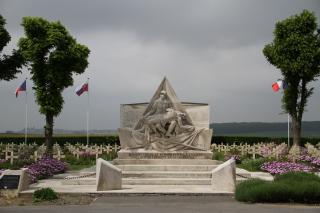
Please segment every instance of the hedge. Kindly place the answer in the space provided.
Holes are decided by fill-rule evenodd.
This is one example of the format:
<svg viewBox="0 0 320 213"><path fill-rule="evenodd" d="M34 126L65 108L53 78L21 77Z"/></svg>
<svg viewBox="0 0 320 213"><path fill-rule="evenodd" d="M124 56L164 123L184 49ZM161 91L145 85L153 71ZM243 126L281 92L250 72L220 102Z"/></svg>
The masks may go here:
<svg viewBox="0 0 320 213"><path fill-rule="evenodd" d="M268 143L273 142L277 144L283 143L287 143L288 139L286 138L280 137L282 138L272 137L260 137L232 136L213 136L211 141L212 143L221 144L234 144L232 143L238 144L242 143L243 145L244 143L251 144L260 143L260 142L264 143ZM301 145L308 143L315 145L317 145L319 142L320 144L320 138L301 138ZM290 143L292 146L292 139L291 137Z"/></svg>
<svg viewBox="0 0 320 213"><path fill-rule="evenodd" d="M256 179L248 180L241 183L236 186L235 197L238 201L254 203L258 202L279 203L286 203L290 202L301 203L312 203L319 204L320 200L320 177L314 174L310 174L301 172L295 172L293 173L289 173L276 176L275 180L270 182L262 180Z"/></svg>
<svg viewBox="0 0 320 213"><path fill-rule="evenodd" d="M58 135L53 137L54 144L55 143L59 143L57 144L62 145L66 143L74 144L78 143L85 144L87 143L87 136L85 135ZM114 135L93 135L89 137L89 144L99 144L97 145L104 144L116 144L120 145L119 138L118 136ZM0 143L21 143L25 141L24 136L25 135L1 135L0 133ZM44 136L36 135L32 135L27 138L28 144L36 142L35 143L39 145L40 145L44 143Z"/></svg>
<svg viewBox="0 0 320 213"><path fill-rule="evenodd" d="M242 143L253 144L262 142L263 143L267 143L274 142L278 144L283 143L283 142L287 143L287 138L282 138L260 137L246 137L238 136L240 137L232 136L213 136L211 142L218 144L231 144L235 143L238 144ZM87 139L85 135L57 135L53 137L54 142L56 142L61 145L67 142L72 144L79 143L86 144ZM120 144L118 135L91 135L90 138L90 144ZM19 143L24 142L24 135L6 134L0 134L0 143ZM39 145L44 143L44 137L40 135L29 135L28 138L28 143L36 143ZM315 145L320 143L320 138L301 138L302 145L309 143ZM292 139L291 142L292 145Z"/></svg>

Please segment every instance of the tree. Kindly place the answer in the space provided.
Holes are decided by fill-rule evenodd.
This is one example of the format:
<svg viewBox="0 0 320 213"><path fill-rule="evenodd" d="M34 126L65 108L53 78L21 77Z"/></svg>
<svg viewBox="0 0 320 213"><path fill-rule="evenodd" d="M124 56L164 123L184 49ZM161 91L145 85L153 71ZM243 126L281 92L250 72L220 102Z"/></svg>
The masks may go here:
<svg viewBox="0 0 320 213"><path fill-rule="evenodd" d="M300 145L301 133L301 123L303 115L308 99L312 94L314 88L308 86L309 83L316 80L320 73L320 39L319 30L317 33L317 26L315 14L306 10L305 10L300 14L292 16L285 20L276 23L274 34L274 39L272 43L268 44L264 47L263 52L269 62L280 70L285 82L287 82L288 86L284 91L284 94L282 99L284 111L290 114L292 119L293 141L293 145Z"/></svg>
<svg viewBox="0 0 320 213"><path fill-rule="evenodd" d="M11 56L3 54L0 55L0 80L4 80L8 81L13 79L17 73L22 72L18 70L21 68L23 64L24 63L23 58L19 52L15 50L13 50L13 52ZM11 38L8 32L4 27L6 23L5 19L0 15L0 52L1 54L4 48L7 44L8 44L11 39Z"/></svg>
<svg viewBox="0 0 320 213"><path fill-rule="evenodd" d="M39 112L45 115L46 124L44 128L45 132L45 143L47 146L47 154L52 154L52 137L54 121L54 117L58 116L62 109L64 101L62 95L62 91L66 88L73 85L73 80L72 76L74 73L79 74L84 72L88 65L88 58L90 51L86 46L77 43L75 39L71 36L63 25L59 22L51 22L39 17L24 17L22 23L26 37L19 39L19 49L28 63L34 85L33 89L35 89L36 101L40 107Z"/></svg>

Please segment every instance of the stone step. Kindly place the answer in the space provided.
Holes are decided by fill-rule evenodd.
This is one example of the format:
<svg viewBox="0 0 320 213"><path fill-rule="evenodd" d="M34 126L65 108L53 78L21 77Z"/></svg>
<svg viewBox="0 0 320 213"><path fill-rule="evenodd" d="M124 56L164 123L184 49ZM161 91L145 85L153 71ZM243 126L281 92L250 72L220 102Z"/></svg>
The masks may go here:
<svg viewBox="0 0 320 213"><path fill-rule="evenodd" d="M115 165L123 171L178 171L211 171L219 165Z"/></svg>
<svg viewBox="0 0 320 213"><path fill-rule="evenodd" d="M206 159L120 159L116 158L118 159L113 160L113 164L116 165L217 165L222 163L221 161Z"/></svg>
<svg viewBox="0 0 320 213"><path fill-rule="evenodd" d="M122 180L122 184L127 185L211 185L211 179L209 178L137 178L139 179L133 178L123 178Z"/></svg>
<svg viewBox="0 0 320 213"><path fill-rule="evenodd" d="M201 171L186 171L188 172L183 171L179 172L163 171L123 171L122 173L122 177L125 178L169 178L167 177L174 178L211 178L211 172Z"/></svg>
<svg viewBox="0 0 320 213"><path fill-rule="evenodd" d="M96 185L96 178L94 177L91 177L89 178L72 179L68 179L67 181L67 179L61 180L61 184L64 185Z"/></svg>
<svg viewBox="0 0 320 213"><path fill-rule="evenodd" d="M210 185L211 183L211 179L209 178L123 178L122 180L122 184L125 185ZM62 180L61 183L63 185L96 185L96 178L81 178L83 179L78 179Z"/></svg>
<svg viewBox="0 0 320 213"><path fill-rule="evenodd" d="M122 180L122 184L125 185L207 185L211 185L211 179L209 178L123 178ZM61 184L64 185L96 185L96 178L80 178L82 179L61 180ZM248 179L246 178L237 177L236 180L237 184L246 180Z"/></svg>

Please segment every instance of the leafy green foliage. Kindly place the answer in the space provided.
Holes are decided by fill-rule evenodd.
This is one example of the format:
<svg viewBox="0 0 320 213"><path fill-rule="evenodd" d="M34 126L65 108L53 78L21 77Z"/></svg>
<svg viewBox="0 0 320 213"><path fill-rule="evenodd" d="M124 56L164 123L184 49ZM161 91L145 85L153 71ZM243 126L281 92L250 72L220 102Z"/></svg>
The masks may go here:
<svg viewBox="0 0 320 213"><path fill-rule="evenodd" d="M237 167L242 168L249 171L253 172L257 171L261 171L261 165L266 162L269 161L271 161L266 158L260 158L256 159L246 159L241 161L241 164L237 164Z"/></svg>
<svg viewBox="0 0 320 213"><path fill-rule="evenodd" d="M237 136L213 136L212 139L212 143L221 144L228 144L230 145L234 143L237 144L245 144L245 143L249 144L264 143L268 143L273 142L277 144L280 144L284 142L286 143L287 142L287 138L269 137L255 137ZM308 143L315 145L319 143L320 142L320 138L301 138L301 143L302 145Z"/></svg>
<svg viewBox="0 0 320 213"><path fill-rule="evenodd" d="M36 101L40 107L39 111L46 116L45 136L49 150L52 146L52 140L53 118L59 115L62 109L64 101L62 95L63 90L68 87L73 85L73 74L80 74L84 72L88 65L89 49L85 46L77 43L75 39L71 36L63 25L59 22L50 22L39 17L24 17L22 23L26 37L19 39L19 49L26 60L29 64L35 91Z"/></svg>
<svg viewBox="0 0 320 213"><path fill-rule="evenodd" d="M308 88L308 83L317 79L320 73L320 36L317 32L317 26L315 14L305 10L301 14L293 16L283 21L276 23L276 27L274 33L274 41L264 47L263 52L269 62L280 70L288 86L284 93L282 101L283 103L283 109L291 115L293 124L293 140L295 145L299 145L300 142L301 122L304 110L308 99L313 93L313 88Z"/></svg>
<svg viewBox="0 0 320 213"><path fill-rule="evenodd" d="M0 55L0 80L4 80L8 81L14 78L17 73L22 72L18 70L21 68L24 63L24 60L19 51L13 50L12 54L11 56L3 54L2 56ZM9 42L11 38L8 32L4 27L6 23L5 19L0 15L0 53L1 53L4 48Z"/></svg>
<svg viewBox="0 0 320 213"><path fill-rule="evenodd" d="M251 202L251 203L260 202L271 202L275 203L286 202L309 203L320 203L320 177L313 174L300 172L294 173L289 173L276 176L275 180L272 182L254 179L242 182L236 186L235 197L238 201Z"/></svg>
<svg viewBox="0 0 320 213"><path fill-rule="evenodd" d="M43 189L36 190L33 195L33 201L36 202L46 201L50 201L58 199L58 195L57 194L53 189L49 188L41 188Z"/></svg>
<svg viewBox="0 0 320 213"><path fill-rule="evenodd" d="M215 160L224 161L225 159L224 153L222 152L214 152L213 155L213 160Z"/></svg>
<svg viewBox="0 0 320 213"><path fill-rule="evenodd" d="M67 143L74 144L78 143L82 144L86 144L87 139L87 135L57 135L53 137L53 143L57 143L61 146L62 146ZM97 136L95 135L91 135L90 138L90 144L94 145L95 144L99 145L104 144L108 144L112 145L116 144L120 146L119 137L115 135L101 135ZM0 134L0 143L14 143L19 144L24 142L24 135L18 135L12 134L4 135ZM37 135L32 135L28 136L28 143L34 143L34 142L39 145L43 144L44 138L43 136Z"/></svg>
<svg viewBox="0 0 320 213"><path fill-rule="evenodd" d="M225 136L212 136L212 143L221 144L228 144L230 145L234 143L237 144L243 144L248 143L246 144L266 143L273 142L277 144L284 143L282 142L287 142L287 138L281 138L259 137ZM82 144L86 144L86 139L87 141L86 135L55 135L53 138L53 142L63 146L67 142L71 144L81 143ZM114 144L120 145L119 137L116 135L90 135L90 144L109 144L113 145ZM24 135L10 134L0 134L0 142L7 143L15 143L19 144L24 142ZM39 135L28 135L28 143L36 143L39 145L43 144L44 137ZM320 143L320 138L302 138L300 143L304 144L309 143L313 145Z"/></svg>

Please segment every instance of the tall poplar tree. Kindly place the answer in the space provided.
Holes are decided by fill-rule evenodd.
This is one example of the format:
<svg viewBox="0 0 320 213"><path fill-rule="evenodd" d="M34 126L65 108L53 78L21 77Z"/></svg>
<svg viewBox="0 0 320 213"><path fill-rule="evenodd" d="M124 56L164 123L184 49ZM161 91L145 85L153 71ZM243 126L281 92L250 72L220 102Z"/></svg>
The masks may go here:
<svg viewBox="0 0 320 213"><path fill-rule="evenodd" d="M316 80L319 76L320 72L320 40L319 29L317 32L317 26L315 14L306 10L305 10L300 14L292 16L285 20L276 23L273 42L265 46L263 52L269 62L278 68L288 86L284 91L284 94L282 99L284 111L290 114L292 119L293 141L293 145L300 145L301 137L301 123L307 102L309 97L312 95L314 88L310 87L309 83Z"/></svg>
<svg viewBox="0 0 320 213"><path fill-rule="evenodd" d="M58 116L62 110L64 101L62 95L63 90L68 87L73 85L73 79L72 77L74 73L80 74L84 72L88 65L88 58L90 51L86 46L77 43L75 39L71 36L63 25L59 22L51 22L39 17L23 17L22 26L24 27L25 37L21 38L19 42L19 49L28 63L34 85L33 89L35 89L36 101L40 107L40 113L44 114L46 123L44 128L45 132L45 143L47 146L47 153L51 155L53 143L52 138L54 121L54 117Z"/></svg>

